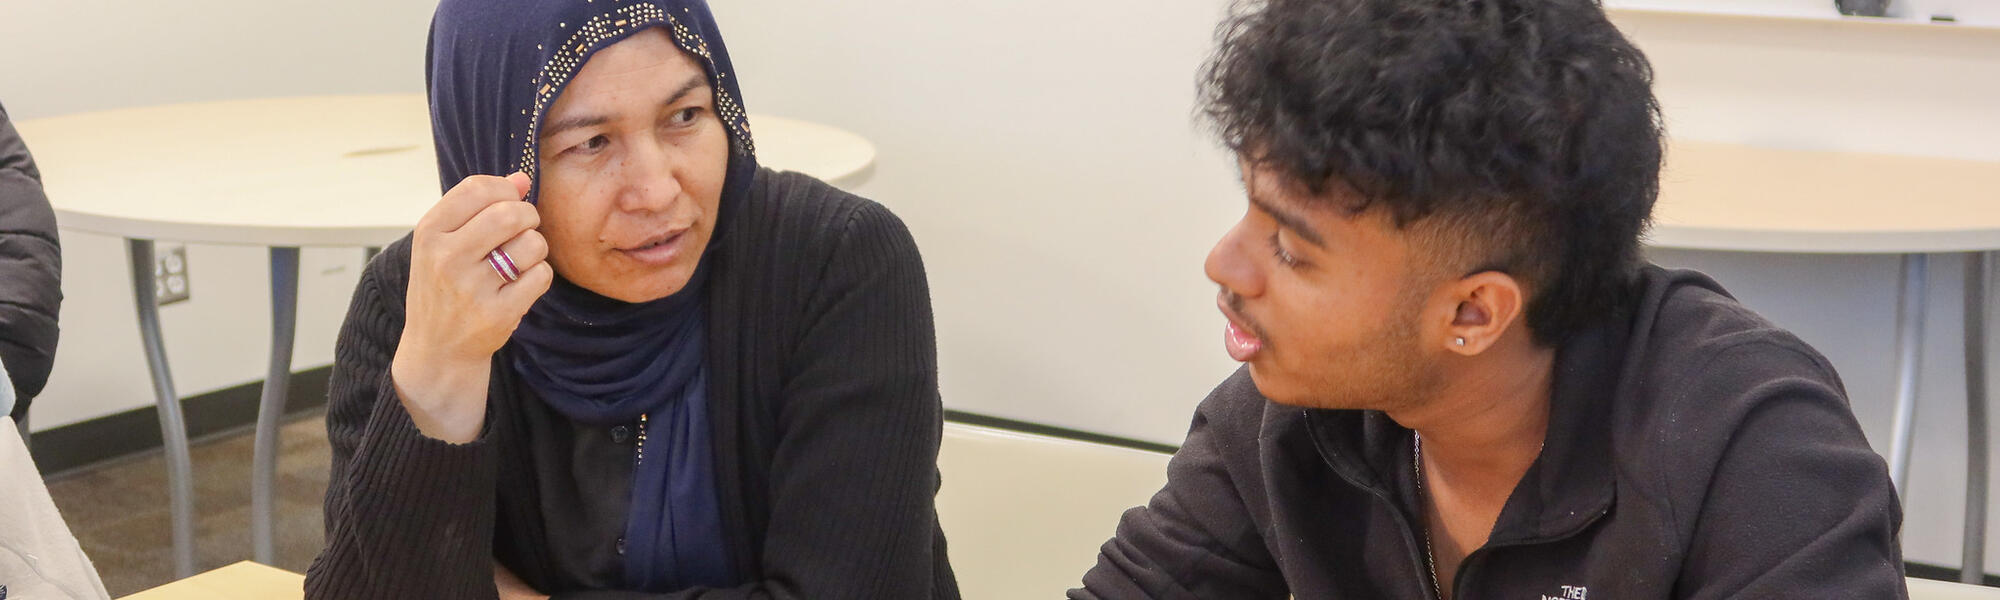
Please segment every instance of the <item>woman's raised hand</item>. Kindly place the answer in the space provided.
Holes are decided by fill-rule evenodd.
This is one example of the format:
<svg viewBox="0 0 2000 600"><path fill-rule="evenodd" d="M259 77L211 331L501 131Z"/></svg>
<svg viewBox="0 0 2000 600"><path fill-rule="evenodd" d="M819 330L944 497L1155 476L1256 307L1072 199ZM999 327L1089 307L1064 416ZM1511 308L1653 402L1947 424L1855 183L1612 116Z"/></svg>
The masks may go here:
<svg viewBox="0 0 2000 600"><path fill-rule="evenodd" d="M532 183L525 173L502 176L478 175L468 177L453 188L419 220L414 230L404 329L390 369L398 394L417 427L427 436L454 443L467 443L477 438L483 427L492 354L507 342L532 304L548 290L555 274L546 261L549 246L537 230L541 220L535 206L523 201Z"/></svg>

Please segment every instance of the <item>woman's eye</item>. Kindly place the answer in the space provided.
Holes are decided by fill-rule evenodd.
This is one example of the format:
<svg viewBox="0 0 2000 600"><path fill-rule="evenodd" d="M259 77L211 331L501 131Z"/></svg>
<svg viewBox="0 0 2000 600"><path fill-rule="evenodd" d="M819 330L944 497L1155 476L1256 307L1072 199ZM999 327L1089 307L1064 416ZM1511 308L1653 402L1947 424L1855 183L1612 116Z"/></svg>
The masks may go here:
<svg viewBox="0 0 2000 600"><path fill-rule="evenodd" d="M694 122L702 109L698 107L691 107L676 112L672 116L671 122L676 125L683 125Z"/></svg>
<svg viewBox="0 0 2000 600"><path fill-rule="evenodd" d="M574 148L575 150L588 153L600 150L609 145L608 137L601 135L592 137Z"/></svg>

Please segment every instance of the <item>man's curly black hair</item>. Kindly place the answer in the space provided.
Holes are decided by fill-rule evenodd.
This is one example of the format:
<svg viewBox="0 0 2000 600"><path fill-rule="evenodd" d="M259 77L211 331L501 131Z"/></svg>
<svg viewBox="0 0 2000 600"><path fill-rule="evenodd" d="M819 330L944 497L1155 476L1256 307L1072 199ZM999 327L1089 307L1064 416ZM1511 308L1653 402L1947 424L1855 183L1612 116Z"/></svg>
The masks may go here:
<svg viewBox="0 0 2000 600"><path fill-rule="evenodd" d="M1216 34L1220 45L1201 77L1202 110L1225 144L1253 165L1278 173L1319 201L1338 202L1353 215L1381 207L1405 230L1418 223L1443 226L1433 249L1461 269L1506 271L1530 290L1526 322L1538 343L1552 347L1589 323L1612 313L1630 296L1639 261L1639 241L1656 199L1662 151L1660 118L1647 60L1610 22L1594 0L1238 0Z"/></svg>

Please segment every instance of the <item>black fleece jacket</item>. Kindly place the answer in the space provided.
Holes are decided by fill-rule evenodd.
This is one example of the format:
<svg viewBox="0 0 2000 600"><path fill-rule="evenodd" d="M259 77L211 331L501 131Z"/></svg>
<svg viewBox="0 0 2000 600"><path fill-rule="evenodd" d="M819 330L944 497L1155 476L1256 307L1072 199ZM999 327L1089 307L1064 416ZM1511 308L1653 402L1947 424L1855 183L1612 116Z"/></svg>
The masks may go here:
<svg viewBox="0 0 2000 600"><path fill-rule="evenodd" d="M1545 449L1507 500L1488 541L1452 573L1456 599L1770 599L1905 598L1898 535L1902 515L1883 460L1867 445L1832 366L1805 343L1742 307L1705 275L1647 267L1635 305L1559 346ZM1146 506L1129 511L1072 598L1344 598L1399 599L1432 598L1413 483L1412 433L1378 412L1308 410L1269 403L1241 370L1203 401L1184 445L1169 464L1169 483Z"/></svg>

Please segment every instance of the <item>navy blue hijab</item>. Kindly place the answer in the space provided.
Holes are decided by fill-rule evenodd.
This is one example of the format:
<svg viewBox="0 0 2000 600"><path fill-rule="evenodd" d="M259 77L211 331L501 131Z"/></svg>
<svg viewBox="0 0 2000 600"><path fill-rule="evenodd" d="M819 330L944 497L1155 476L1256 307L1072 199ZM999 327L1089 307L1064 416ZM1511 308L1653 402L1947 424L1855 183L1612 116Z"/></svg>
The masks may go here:
<svg viewBox="0 0 2000 600"><path fill-rule="evenodd" d="M704 68L715 97L715 113L729 133L731 151L714 234L688 287L667 298L636 304L606 298L558 277L548 293L533 306L502 353L503 361L550 407L574 421L595 427L646 419L648 433L635 468L624 546L624 583L634 591L667 592L690 587L727 587L739 584L737 570L729 561L720 522L707 408L702 292L711 260L734 206L740 205L757 168L750 131L731 63L706 2L698 0L443 0L433 18L426 75L442 190L474 174L538 173L537 135L546 112L591 55L637 32L660 27ZM539 179L526 199L538 200Z"/></svg>

